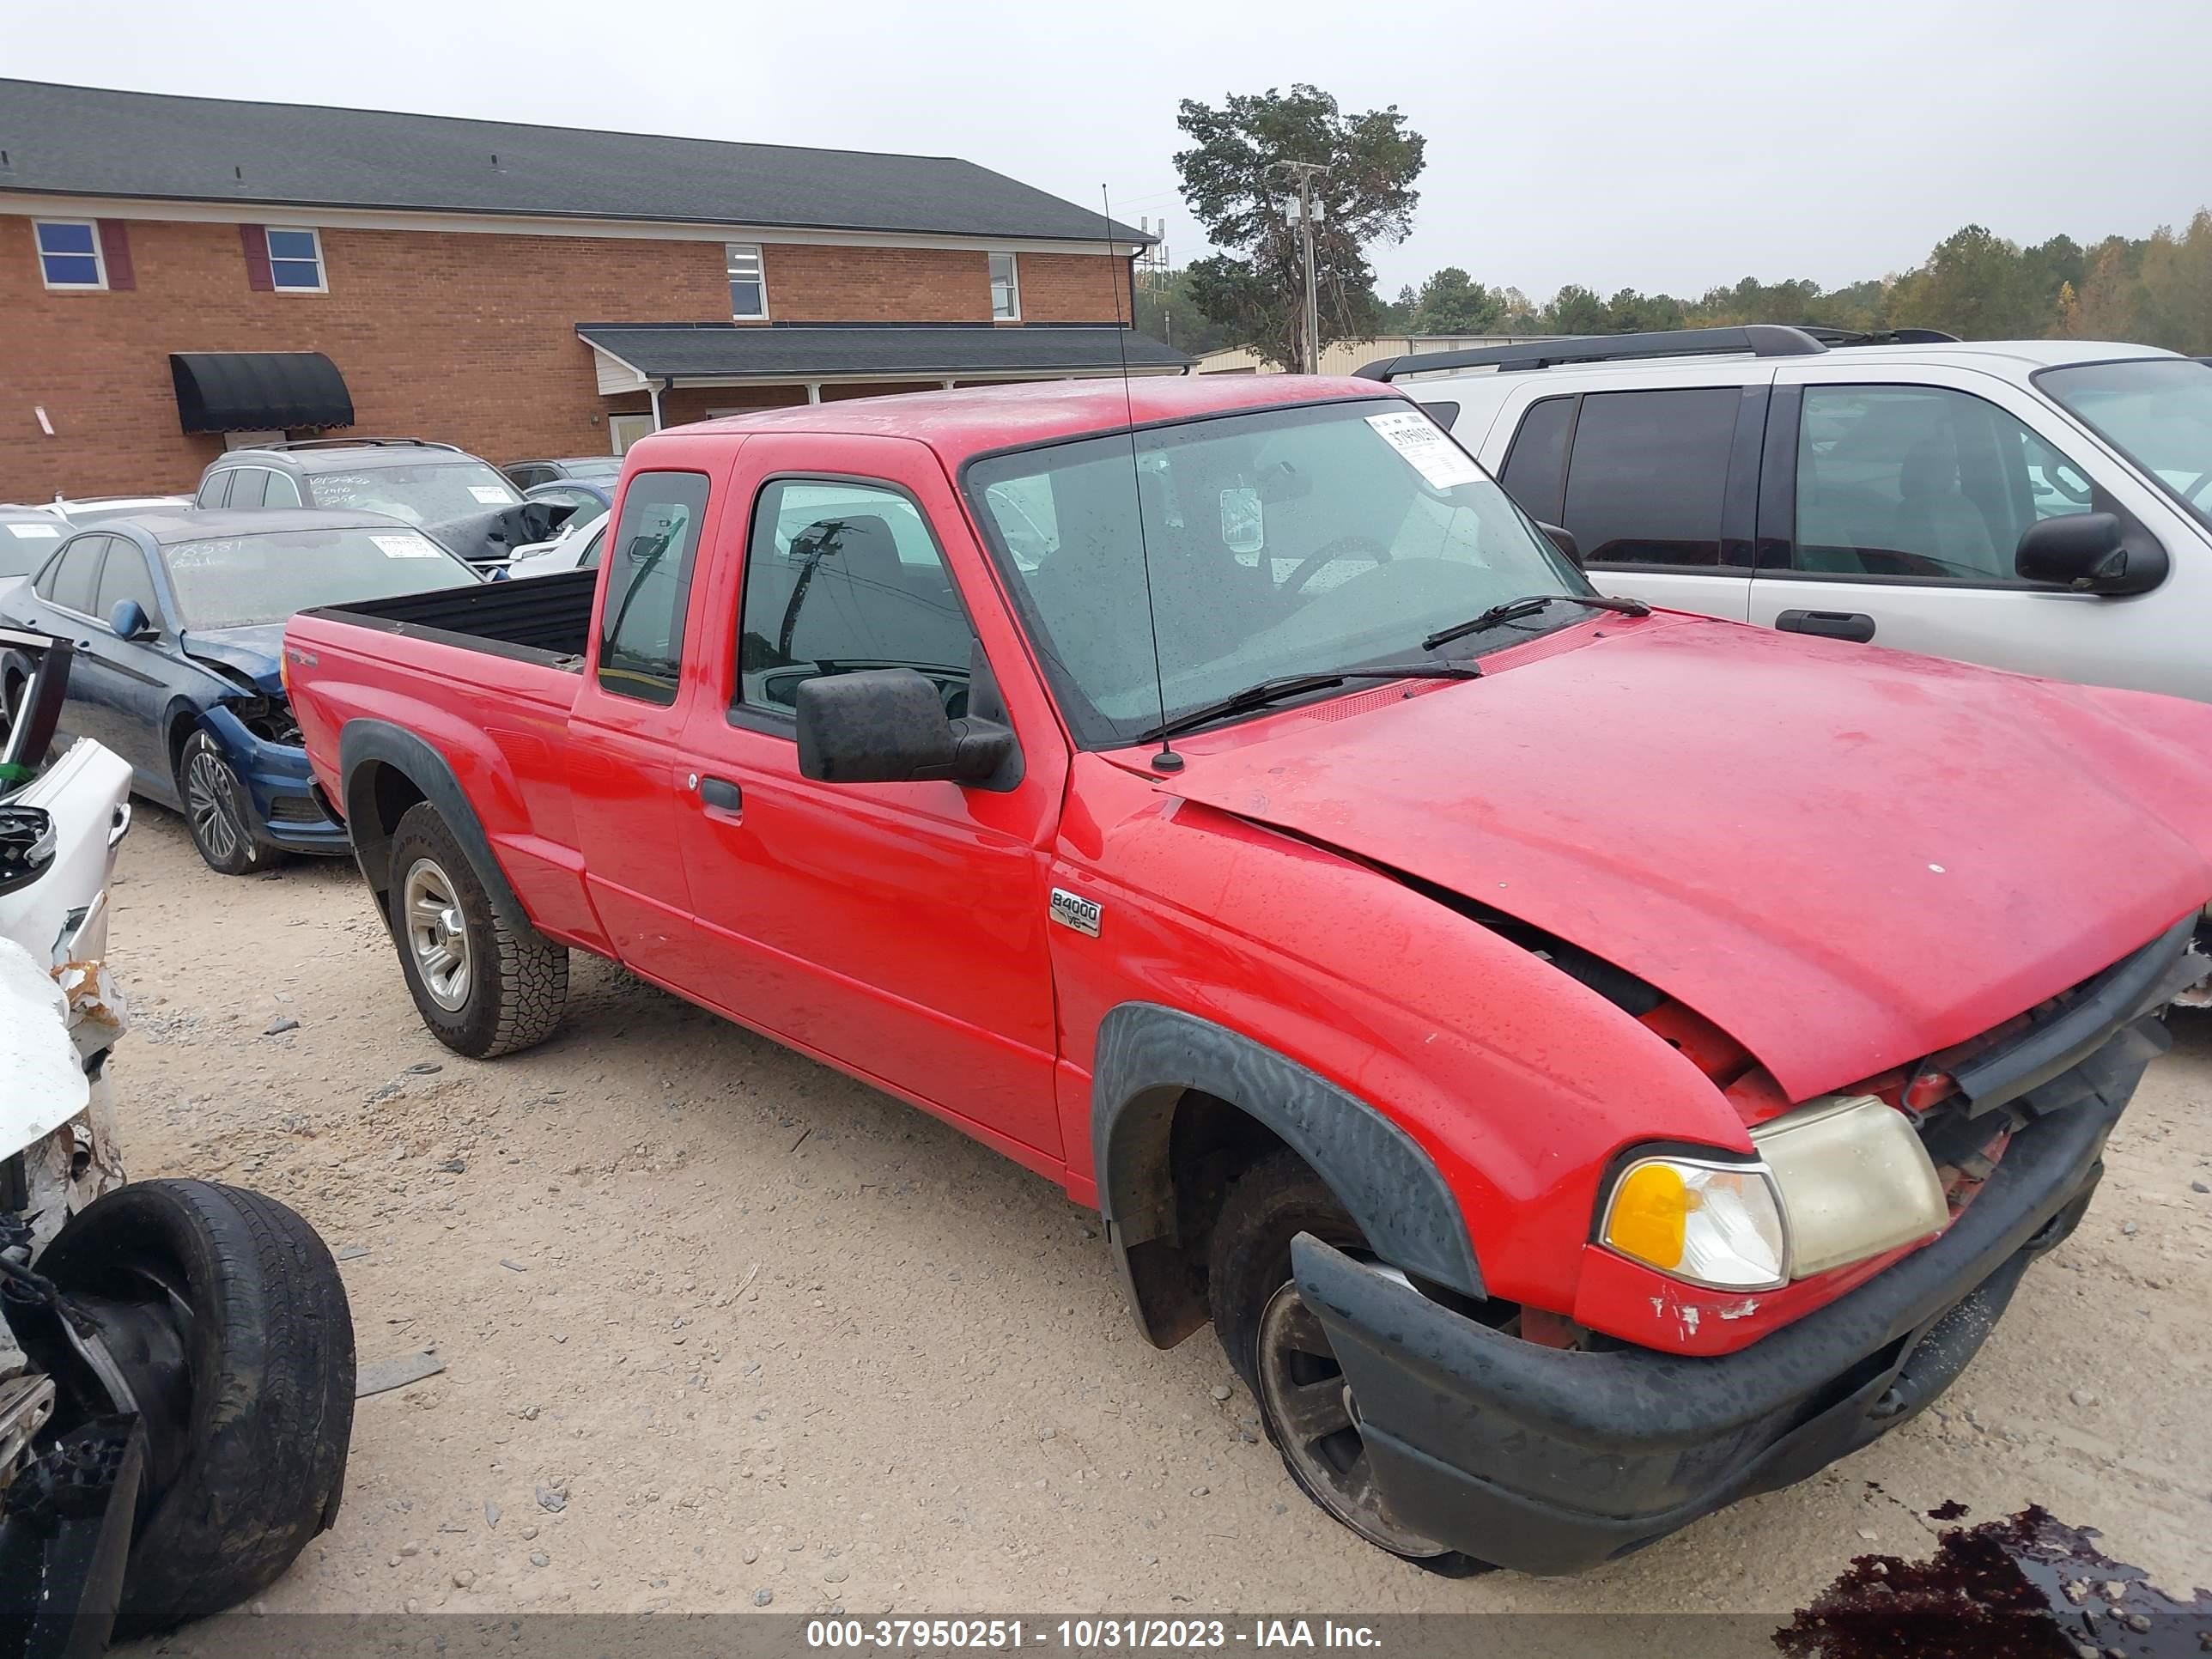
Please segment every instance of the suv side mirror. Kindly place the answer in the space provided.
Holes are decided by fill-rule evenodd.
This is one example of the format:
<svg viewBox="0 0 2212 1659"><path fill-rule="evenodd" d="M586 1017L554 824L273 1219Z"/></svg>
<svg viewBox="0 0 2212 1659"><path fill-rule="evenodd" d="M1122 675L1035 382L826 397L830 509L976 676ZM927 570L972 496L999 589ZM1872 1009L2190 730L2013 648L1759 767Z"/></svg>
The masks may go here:
<svg viewBox="0 0 2212 1659"><path fill-rule="evenodd" d="M938 688L930 679L910 667L813 676L799 684L795 695L798 755L801 775L814 781L845 783L942 780L977 784L991 779L1015 751L1014 734L1006 725L973 716L957 720L949 718Z"/></svg>
<svg viewBox="0 0 2212 1659"><path fill-rule="evenodd" d="M118 600L111 611L108 621L111 630L119 639L130 641L152 636L158 631L137 599L125 598Z"/></svg>
<svg viewBox="0 0 2212 1659"><path fill-rule="evenodd" d="M1548 538L1577 570L1584 568L1577 542L1572 533L1562 526L1539 522L1537 527Z"/></svg>
<svg viewBox="0 0 2212 1659"><path fill-rule="evenodd" d="M2169 563L2163 549L2146 533L2130 534L2118 515L2107 511L2063 515L2039 521L2022 534L2015 551L2015 572L2024 580L2056 585L2105 596L2123 596L2150 591L2164 580Z"/></svg>

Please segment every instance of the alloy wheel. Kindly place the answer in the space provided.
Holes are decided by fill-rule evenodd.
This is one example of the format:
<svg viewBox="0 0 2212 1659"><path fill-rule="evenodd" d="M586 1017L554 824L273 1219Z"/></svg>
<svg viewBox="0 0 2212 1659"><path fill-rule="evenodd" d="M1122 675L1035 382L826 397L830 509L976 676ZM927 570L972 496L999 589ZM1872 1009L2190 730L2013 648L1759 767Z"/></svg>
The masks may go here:
<svg viewBox="0 0 2212 1659"><path fill-rule="evenodd" d="M466 926L450 878L434 860L420 857L409 867L403 884L402 902L409 949L426 992L439 1007L449 1012L459 1012L467 1002L471 987L471 951Z"/></svg>
<svg viewBox="0 0 2212 1659"><path fill-rule="evenodd" d="M193 754L187 766L185 793L187 814L195 836L211 862L225 864L235 857L246 839L236 804L234 778L220 757L204 749Z"/></svg>

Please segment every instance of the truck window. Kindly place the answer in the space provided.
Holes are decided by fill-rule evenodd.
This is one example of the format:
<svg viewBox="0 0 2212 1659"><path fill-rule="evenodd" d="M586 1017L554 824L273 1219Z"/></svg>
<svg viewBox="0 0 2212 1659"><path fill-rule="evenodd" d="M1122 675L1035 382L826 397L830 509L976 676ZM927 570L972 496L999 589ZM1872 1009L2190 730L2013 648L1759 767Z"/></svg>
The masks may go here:
<svg viewBox="0 0 2212 1659"><path fill-rule="evenodd" d="M1741 389L1729 386L1585 395L1576 426L1561 522L1577 539L1588 565L1630 564L1714 568L1719 566L1723 505Z"/></svg>
<svg viewBox="0 0 2212 1659"><path fill-rule="evenodd" d="M604 556L610 568L605 585L597 680L605 691L666 706L676 701L689 596L700 526L709 489L708 477L692 471L640 472L629 483L613 542Z"/></svg>
<svg viewBox="0 0 2212 1659"><path fill-rule="evenodd" d="M816 675L896 666L915 667L937 683L956 717L963 711L973 635L935 542L917 506L894 489L842 482L781 479L763 489L753 517L743 595L736 706L776 715L793 711L798 685Z"/></svg>

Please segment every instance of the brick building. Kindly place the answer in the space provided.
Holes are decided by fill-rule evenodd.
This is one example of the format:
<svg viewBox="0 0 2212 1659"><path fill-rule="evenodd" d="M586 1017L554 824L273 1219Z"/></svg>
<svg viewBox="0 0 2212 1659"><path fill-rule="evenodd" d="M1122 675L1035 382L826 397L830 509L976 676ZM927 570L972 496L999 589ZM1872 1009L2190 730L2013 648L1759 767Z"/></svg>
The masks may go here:
<svg viewBox="0 0 2212 1659"><path fill-rule="evenodd" d="M1191 359L1121 326L1142 232L961 160L732 143L382 112L167 96L0 80L0 500L185 489L228 443L354 431L443 439L495 460L618 451L647 429L741 409L951 384L1121 373L1185 373Z"/></svg>

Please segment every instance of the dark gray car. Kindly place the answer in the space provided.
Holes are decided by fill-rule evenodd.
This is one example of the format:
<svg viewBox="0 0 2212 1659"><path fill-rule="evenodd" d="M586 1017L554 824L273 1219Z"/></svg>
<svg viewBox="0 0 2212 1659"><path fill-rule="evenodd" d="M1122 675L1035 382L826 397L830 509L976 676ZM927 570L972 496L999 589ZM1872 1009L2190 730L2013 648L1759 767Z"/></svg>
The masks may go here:
<svg viewBox="0 0 2212 1659"><path fill-rule="evenodd" d="M419 439L350 438L301 441L232 450L209 465L193 501L202 510L304 507L377 513L423 527L442 544L477 565L502 565L517 547L544 540L552 533L557 515L551 505L526 502L508 480L489 464L453 446Z"/></svg>

